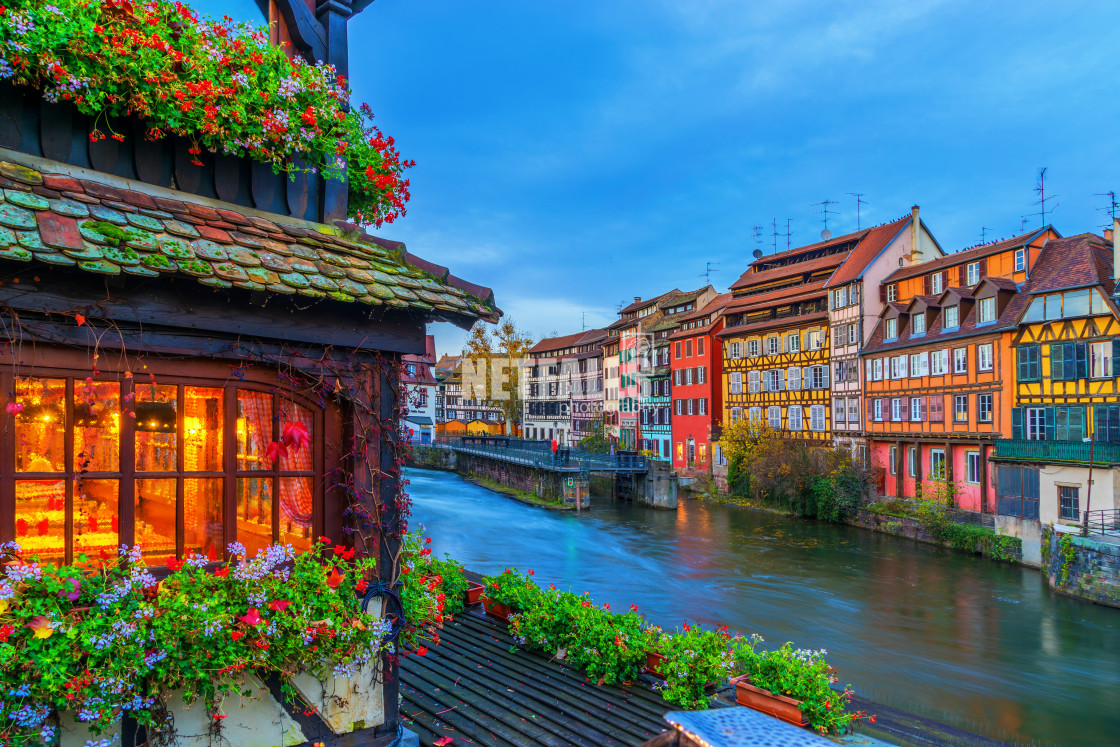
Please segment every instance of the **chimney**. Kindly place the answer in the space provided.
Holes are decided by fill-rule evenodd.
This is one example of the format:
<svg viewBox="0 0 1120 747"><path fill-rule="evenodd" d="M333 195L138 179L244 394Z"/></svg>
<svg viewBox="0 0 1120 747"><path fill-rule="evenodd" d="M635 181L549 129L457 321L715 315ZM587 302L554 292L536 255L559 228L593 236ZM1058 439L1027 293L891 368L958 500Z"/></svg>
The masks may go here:
<svg viewBox="0 0 1120 747"><path fill-rule="evenodd" d="M920 262L923 258L919 244L919 230L920 222L918 205L912 205L912 223L911 227L912 243L911 259L913 264Z"/></svg>
<svg viewBox="0 0 1120 747"><path fill-rule="evenodd" d="M639 296L635 296L634 298L634 302L638 302L641 301L641 297Z"/></svg>
<svg viewBox="0 0 1120 747"><path fill-rule="evenodd" d="M1114 279L1118 278L1117 274L1120 269L1120 218L1114 218L1114 224L1111 232L1111 236L1113 244Z"/></svg>

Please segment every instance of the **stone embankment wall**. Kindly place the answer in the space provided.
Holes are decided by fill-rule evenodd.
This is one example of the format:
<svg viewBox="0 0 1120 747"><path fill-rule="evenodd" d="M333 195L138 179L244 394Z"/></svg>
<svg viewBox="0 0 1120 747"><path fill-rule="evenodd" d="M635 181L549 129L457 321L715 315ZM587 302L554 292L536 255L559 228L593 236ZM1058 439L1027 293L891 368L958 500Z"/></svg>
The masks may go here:
<svg viewBox="0 0 1120 747"><path fill-rule="evenodd" d="M1062 593L1109 606L1120 607L1120 538L1106 538L1098 536L1081 537L1075 532L1048 527L1043 530L1043 549L1044 573L1051 587Z"/></svg>
<svg viewBox="0 0 1120 747"><path fill-rule="evenodd" d="M456 453L449 449L444 449L429 445L413 445L409 465L429 469L456 471Z"/></svg>
<svg viewBox="0 0 1120 747"><path fill-rule="evenodd" d="M939 545L943 547L951 547L948 543L940 541L931 535L918 519L910 517L898 517L863 509L859 509L846 520L848 524L876 531L909 538L922 542ZM1020 543L1017 550L1009 550L1011 557L1000 558L1011 562L1022 563L1022 548ZM973 552L982 554L979 541Z"/></svg>

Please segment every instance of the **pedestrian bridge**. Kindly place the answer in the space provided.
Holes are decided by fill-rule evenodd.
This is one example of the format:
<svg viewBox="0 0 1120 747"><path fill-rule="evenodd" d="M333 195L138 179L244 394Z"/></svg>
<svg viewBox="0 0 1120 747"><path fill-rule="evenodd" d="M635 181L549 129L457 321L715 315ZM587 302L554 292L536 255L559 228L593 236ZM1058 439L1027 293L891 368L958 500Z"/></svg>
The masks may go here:
<svg viewBox="0 0 1120 747"><path fill-rule="evenodd" d="M646 473L649 469L647 458L641 455L629 453L611 454L592 453L570 448L560 448L553 452L549 442L490 435L480 436L450 436L437 438L436 447L452 450L460 454L467 454L557 473L598 473L637 474Z"/></svg>

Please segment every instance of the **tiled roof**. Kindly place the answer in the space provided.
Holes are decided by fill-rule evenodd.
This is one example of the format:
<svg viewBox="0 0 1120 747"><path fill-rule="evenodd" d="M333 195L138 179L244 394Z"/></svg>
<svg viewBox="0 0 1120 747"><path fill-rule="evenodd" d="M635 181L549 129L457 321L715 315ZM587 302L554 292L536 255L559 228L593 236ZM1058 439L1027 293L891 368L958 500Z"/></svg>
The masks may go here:
<svg viewBox="0 0 1120 747"><path fill-rule="evenodd" d="M724 293L718 295L707 304L699 309L691 311L675 318L682 323L718 313L731 301L731 293Z"/></svg>
<svg viewBox="0 0 1120 747"><path fill-rule="evenodd" d="M825 296L824 281L783 288L773 291L732 299L724 309L724 314L736 313L752 308L774 304L775 302L803 297L805 299L821 297Z"/></svg>
<svg viewBox="0 0 1120 747"><path fill-rule="evenodd" d="M666 316L651 327L650 327L645 331L652 333L674 329L680 325L681 319L675 316Z"/></svg>
<svg viewBox="0 0 1120 747"><path fill-rule="evenodd" d="M843 263L847 255L842 252L809 260L793 264L769 269L758 272L754 271L753 264L735 283L730 286L730 290L737 290L774 281L789 277L796 277L804 274L822 271L836 268ZM770 258L763 258L760 262Z"/></svg>
<svg viewBox="0 0 1120 747"><path fill-rule="evenodd" d="M661 307L670 307L690 302L698 298L711 288L711 286L706 286L702 288L687 292L683 292L666 294L660 303Z"/></svg>
<svg viewBox="0 0 1120 747"><path fill-rule="evenodd" d="M1058 233L1050 226L1014 237L966 249L953 253L919 264L899 268L889 275L883 282L887 283L918 276L947 267L1000 253L1015 248L1029 244L1048 231L1053 230Z"/></svg>
<svg viewBox="0 0 1120 747"><path fill-rule="evenodd" d="M827 321L829 312L817 312L812 314L768 319L750 324L726 328L716 335L721 338L739 336L776 327L794 326L817 321Z"/></svg>
<svg viewBox="0 0 1120 747"><path fill-rule="evenodd" d="M164 188L127 182L105 174L37 159L38 169L0 160L0 183L4 198L0 205L0 261L77 270L100 275L130 275L155 279L165 276L193 276L203 286L221 289L232 288L277 295L297 295L325 301L413 310L433 319L497 321L500 315L491 290L455 279L446 269L406 253L402 244L361 233L356 226L330 227L240 208Z"/></svg>
<svg viewBox="0 0 1120 747"><path fill-rule="evenodd" d="M875 258L910 224L913 215L906 215L898 220L870 229L851 252L846 257L843 263L833 274L826 284L826 287L834 287L848 283L858 279Z"/></svg>
<svg viewBox="0 0 1120 747"><path fill-rule="evenodd" d="M950 331L943 331L942 324L943 314L937 314L924 336L910 339L910 326L905 324L905 329L900 330L898 340L887 342L883 341L884 326L882 316L877 322L869 342L862 348L865 353L878 352L948 341L977 334L984 334L1001 331L1015 327L1020 316L1030 298L1027 292L1017 292L1016 287L1013 283L1011 290L1014 294L996 322L977 327L976 321L980 304L972 303L959 321L959 327Z"/></svg>
<svg viewBox="0 0 1120 747"><path fill-rule="evenodd" d="M578 340L586 334L585 331L573 334L543 339L537 343L527 351L529 354L536 355L547 353L575 346Z"/></svg>
<svg viewBox="0 0 1120 747"><path fill-rule="evenodd" d="M1033 269L1029 285L1029 293L1034 294L1101 284L1109 295L1114 290L1112 246L1102 237L1092 234L1083 234L1072 237L1052 240L1045 245Z"/></svg>
<svg viewBox="0 0 1120 747"><path fill-rule="evenodd" d="M680 293L679 289L674 289L659 296L651 298L638 300L621 309L618 313L623 314L636 311L659 302L675 293Z"/></svg>
<svg viewBox="0 0 1120 747"><path fill-rule="evenodd" d="M598 328L589 330L580 337L576 344L579 346L583 346L591 344L599 343L606 339L607 335L606 329L602 328Z"/></svg>

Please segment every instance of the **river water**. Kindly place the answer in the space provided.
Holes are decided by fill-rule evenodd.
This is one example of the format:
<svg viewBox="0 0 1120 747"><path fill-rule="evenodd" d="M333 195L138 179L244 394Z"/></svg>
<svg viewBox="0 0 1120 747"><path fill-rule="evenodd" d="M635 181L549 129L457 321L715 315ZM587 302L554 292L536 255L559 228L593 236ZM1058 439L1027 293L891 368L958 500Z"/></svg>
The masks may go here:
<svg viewBox="0 0 1120 747"><path fill-rule="evenodd" d="M411 525L424 524L436 555L448 553L476 572L491 573L510 567L535 570L538 582L589 593L618 610L635 603L652 622L672 628L687 620L763 635L769 647L790 640L802 648L826 649L842 680L868 698L997 738L1065 745L1120 745L1120 611L1055 595L1046 588L1038 572L859 529L686 500L674 513L594 497L592 510L579 515L533 507L476 486L451 473L414 469L407 471L413 503Z"/></svg>

